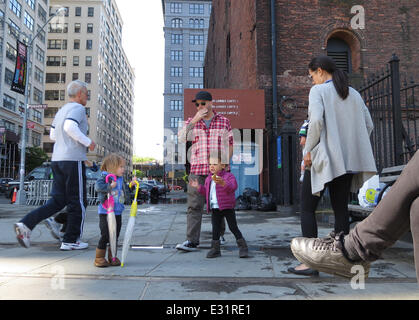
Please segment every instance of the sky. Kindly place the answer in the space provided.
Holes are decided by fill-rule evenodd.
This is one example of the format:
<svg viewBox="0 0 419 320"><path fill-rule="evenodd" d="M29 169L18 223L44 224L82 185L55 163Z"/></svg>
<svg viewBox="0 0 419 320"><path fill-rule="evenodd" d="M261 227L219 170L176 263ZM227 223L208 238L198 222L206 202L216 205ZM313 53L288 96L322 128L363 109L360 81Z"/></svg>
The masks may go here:
<svg viewBox="0 0 419 320"><path fill-rule="evenodd" d="M163 149L164 127L163 123L164 107L164 33L163 29L164 23L161 0L146 1L142 0L116 0L123 22L123 37L122 42L129 61L135 72L135 98L133 128L134 155L142 157L152 157L159 160L163 160Z"/></svg>

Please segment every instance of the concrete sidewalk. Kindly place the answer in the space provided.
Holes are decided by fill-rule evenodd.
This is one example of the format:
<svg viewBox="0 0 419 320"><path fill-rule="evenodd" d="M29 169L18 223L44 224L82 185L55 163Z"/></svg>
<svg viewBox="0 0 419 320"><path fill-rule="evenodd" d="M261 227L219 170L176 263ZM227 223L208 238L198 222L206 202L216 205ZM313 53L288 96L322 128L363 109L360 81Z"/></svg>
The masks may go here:
<svg viewBox="0 0 419 320"><path fill-rule="evenodd" d="M386 251L382 259L372 264L370 277L365 284L365 289L353 290L349 280L321 273L319 277L296 276L287 272L288 267L298 265L289 248L291 239L301 235L299 217L289 208L280 208L279 212L258 212L254 211L238 212L238 224L250 247L250 258L240 260L233 235L227 230L226 237L227 242L222 249L222 257L214 259L206 259L211 239L210 215L204 215L201 236L201 248L198 252L184 253L175 249L176 244L185 241L186 221L186 205L175 200L173 204L140 205L132 242L133 247L129 252L125 267L96 268L93 264L96 246L99 239L98 218L95 207L89 207L85 224L83 240L88 242L90 247L84 251L63 252L59 250L60 243L52 238L48 229L41 223L32 232L32 245L30 249L19 247L12 225L34 207L23 207L0 204L0 299L64 299L193 300L197 299L212 300L333 299L419 299L419 287L416 280L413 258L413 248L411 243L399 241L394 247ZM332 230L329 223L319 223L319 236L325 236ZM121 251L129 210L125 210L119 250Z"/></svg>

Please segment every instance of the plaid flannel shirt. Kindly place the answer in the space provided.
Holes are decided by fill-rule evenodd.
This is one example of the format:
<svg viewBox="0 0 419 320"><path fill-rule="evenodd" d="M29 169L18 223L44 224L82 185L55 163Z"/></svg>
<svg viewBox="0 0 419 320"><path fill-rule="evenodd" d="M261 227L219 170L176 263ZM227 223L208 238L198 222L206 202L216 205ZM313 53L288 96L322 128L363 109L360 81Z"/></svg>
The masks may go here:
<svg viewBox="0 0 419 320"><path fill-rule="evenodd" d="M194 128L188 133L188 140L192 140L191 165L190 173L196 175L207 175L210 173L209 169L208 156L215 150L221 150L223 157L225 156L229 157L229 146L234 145L233 133L229 119L213 111L215 113L208 129L203 119L195 124ZM186 127L192 119L190 117L185 123Z"/></svg>

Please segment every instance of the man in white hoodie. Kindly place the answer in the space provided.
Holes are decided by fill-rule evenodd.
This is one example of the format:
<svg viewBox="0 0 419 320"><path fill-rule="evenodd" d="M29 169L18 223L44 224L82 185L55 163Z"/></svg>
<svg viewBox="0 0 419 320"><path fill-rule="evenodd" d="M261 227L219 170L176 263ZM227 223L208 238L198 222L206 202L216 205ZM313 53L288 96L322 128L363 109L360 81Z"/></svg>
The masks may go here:
<svg viewBox="0 0 419 320"><path fill-rule="evenodd" d="M43 206L29 213L19 222L13 225L19 242L25 248L30 248L30 234L37 224L58 212L67 206L67 227L60 250L78 250L87 248L88 244L80 241L83 231L86 203L86 180L84 163L87 159L87 149L94 151L96 144L87 136L88 124L85 107L88 99L87 83L77 80L70 83L67 88L69 103L63 106L56 115L51 127L50 137L55 143L52 158L51 166L53 174L53 186L51 194L52 198Z"/></svg>

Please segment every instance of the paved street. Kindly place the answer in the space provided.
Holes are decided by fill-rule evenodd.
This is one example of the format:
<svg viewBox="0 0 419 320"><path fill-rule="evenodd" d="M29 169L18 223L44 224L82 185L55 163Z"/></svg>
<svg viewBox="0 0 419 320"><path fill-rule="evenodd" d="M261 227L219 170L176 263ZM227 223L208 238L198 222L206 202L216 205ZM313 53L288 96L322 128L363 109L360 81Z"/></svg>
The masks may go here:
<svg viewBox="0 0 419 320"><path fill-rule="evenodd" d="M250 258L240 260L234 238L230 232L225 233L227 242L222 249L222 257L209 260L205 257L210 246L211 232L210 216L204 215L201 238L201 250L193 253L181 253L174 248L177 243L184 241L186 224L186 205L183 200L175 200L186 196L180 192L170 194L166 203L140 205L132 243L133 247L129 252L125 267L97 268L93 265L95 250L99 237L98 219L95 207L89 207L86 220L83 239L91 246L85 251L61 252L57 241L52 238L47 228L41 223L32 232L32 247L26 250L18 245L12 225L33 208L0 204L0 299L83 299L164 300L270 300L277 299L298 300L335 299L419 299L419 287L416 282L412 243L400 241L385 253L382 259L372 264L370 277L365 284L365 289L354 290L348 280L321 273L319 277L296 276L287 272L287 268L297 264L288 246L292 238L301 235L298 215L288 208L280 208L278 212L260 212L254 211L238 212L238 224L250 247ZM328 215L319 215L319 236L326 236L331 230L330 224L321 221L328 221ZM123 218L122 236L119 242L121 247L128 216L128 209Z"/></svg>

